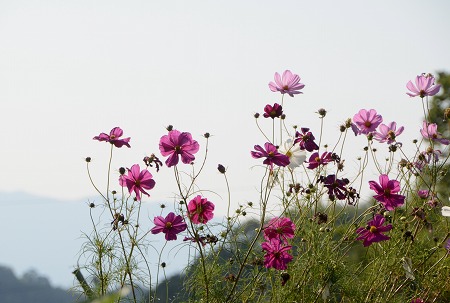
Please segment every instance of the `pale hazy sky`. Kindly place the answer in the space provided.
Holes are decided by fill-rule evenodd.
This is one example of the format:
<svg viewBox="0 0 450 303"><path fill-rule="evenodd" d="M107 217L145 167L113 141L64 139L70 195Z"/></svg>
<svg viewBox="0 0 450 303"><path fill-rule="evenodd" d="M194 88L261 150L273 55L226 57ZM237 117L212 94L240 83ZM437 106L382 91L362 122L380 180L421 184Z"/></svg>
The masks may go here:
<svg viewBox="0 0 450 303"><path fill-rule="evenodd" d="M131 139L132 148L115 152L115 168L140 162L144 155L158 151L158 140L165 132L164 126L172 124L181 131L189 131L202 144L201 134L207 131L212 134L206 178L200 179L202 187L223 193L222 177L214 170L219 162L228 167L232 189L239 202L251 200L256 180L250 181L250 167L256 164L248 152L256 145L266 142L257 130L251 115L257 111L262 112L264 105L280 101L279 95L270 92L267 85L274 73L289 69L301 76L305 95L285 99L289 125L296 124L318 130L319 122L314 112L321 107L329 110L325 126L334 131L340 123L362 108L375 108L388 121L396 120L412 132L418 133L422 114L420 101L407 97L405 83L423 72L450 71L449 1L120 1L8 1L0 1L0 104L2 139L0 193L19 191L59 200L81 201L96 194L86 176L84 158L91 155L94 178L103 185L109 145L91 140L93 136L119 125ZM50 220L22 220L8 240L14 243L0 257L0 263L10 264L19 271L32 266L46 273L58 285L70 285L73 277L64 275L76 261L76 251L64 248L88 227L58 226L57 230L71 232L53 234L52 242L46 237L45 230L53 230L51 217L64 226L64 216L87 215L83 206L47 208L2 202L3 217L13 213L7 224L16 224L15 218L33 218L33 212L42 212ZM175 188L171 170L167 169L155 176L157 184L148 203L171 202ZM25 252L20 244L30 248L45 245L47 250L36 247L36 259L16 256ZM32 228L42 224L43 231L39 234ZM55 238L59 240L58 253L54 253ZM50 269L49 262L60 262ZM226 208L218 204L218 213ZM330 143L335 133L329 133Z"/></svg>

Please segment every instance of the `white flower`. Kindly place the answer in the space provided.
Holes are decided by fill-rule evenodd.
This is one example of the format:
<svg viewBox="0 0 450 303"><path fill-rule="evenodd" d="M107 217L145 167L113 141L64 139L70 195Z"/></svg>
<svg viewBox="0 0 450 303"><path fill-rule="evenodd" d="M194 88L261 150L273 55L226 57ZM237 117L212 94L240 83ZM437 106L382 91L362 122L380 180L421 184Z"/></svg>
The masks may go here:
<svg viewBox="0 0 450 303"><path fill-rule="evenodd" d="M442 214L442 216L449 217L450 217L450 207L446 206L443 206L441 210Z"/></svg>
<svg viewBox="0 0 450 303"><path fill-rule="evenodd" d="M306 155L305 151L301 150L299 146L294 144L292 139L288 139L279 149L280 153L282 153L289 157L290 163L288 166L289 168L293 169L301 165L306 159Z"/></svg>

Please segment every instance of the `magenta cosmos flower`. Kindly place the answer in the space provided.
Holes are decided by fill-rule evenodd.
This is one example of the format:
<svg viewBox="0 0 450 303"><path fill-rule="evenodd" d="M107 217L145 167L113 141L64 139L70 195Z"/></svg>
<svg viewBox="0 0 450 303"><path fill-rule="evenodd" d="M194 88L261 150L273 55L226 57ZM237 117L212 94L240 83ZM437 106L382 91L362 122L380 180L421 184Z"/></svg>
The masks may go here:
<svg viewBox="0 0 450 303"><path fill-rule="evenodd" d="M450 140L443 138L442 139L442 134L437 131L437 124L435 123L428 124L426 121L423 121L423 127L420 131L423 137L440 143L444 145L448 145L450 144Z"/></svg>
<svg viewBox="0 0 450 303"><path fill-rule="evenodd" d="M293 257L287 252L293 247L289 245L285 245L281 240L273 239L267 242L263 242L261 245L262 249L266 251L264 258L264 266L267 268L274 268L278 270L283 270L287 269L287 263L292 262Z"/></svg>
<svg viewBox="0 0 450 303"><path fill-rule="evenodd" d="M266 118L270 118L269 117L273 119L275 118L279 118L282 114L283 113L282 108L282 106L277 103L276 103L272 106L269 104L266 105L264 109L264 114L262 115Z"/></svg>
<svg viewBox="0 0 450 303"><path fill-rule="evenodd" d="M292 74L291 70L286 70L281 77L276 71L274 78L275 82L270 82L269 87L271 91L275 92L279 91L282 94L288 93L292 98L295 94L303 94L299 91L304 88L304 84L300 83L301 78L296 74Z"/></svg>
<svg viewBox="0 0 450 303"><path fill-rule="evenodd" d="M373 196L376 200L383 204L386 210L390 211L404 204L405 196L397 194L400 190L400 182L396 180L389 180L388 176L384 174L379 176L379 180L380 184L374 181L369 181L370 189L374 190L377 194Z"/></svg>
<svg viewBox="0 0 450 303"><path fill-rule="evenodd" d="M418 96L422 98L426 96L432 96L436 95L439 91L441 86L440 84L435 85L435 78L430 74L424 74L417 76L415 80L415 85L410 81L408 82L406 86L407 88L410 92L405 93L411 97L415 97Z"/></svg>
<svg viewBox="0 0 450 303"><path fill-rule="evenodd" d="M156 226L151 229L151 234L157 234L161 232L165 233L165 239L168 241L177 239L177 234L187 229L187 225L183 219L181 215L176 215L171 211L165 218L161 216L154 217L154 223Z"/></svg>
<svg viewBox="0 0 450 303"><path fill-rule="evenodd" d="M382 116L377 114L376 110L372 109L369 110L361 109L358 113L354 115L353 120L358 129L358 134L368 134L375 131L377 127L381 124L382 120Z"/></svg>
<svg viewBox="0 0 450 303"><path fill-rule="evenodd" d="M396 137L400 135L403 131L405 127L402 126L397 130L396 122L392 122L387 125L383 124L380 124L378 129L379 130L374 133L374 139L380 142L381 143L388 142L386 143L391 144L396 141Z"/></svg>
<svg viewBox="0 0 450 303"><path fill-rule="evenodd" d="M269 165L272 170L274 164L278 166L284 167L288 165L289 165L290 161L289 162L289 157L284 154L278 152L277 147L272 144L268 142L266 142L263 149L260 145L255 145L254 148L257 151L251 151L251 154L253 158L261 158L265 157L266 158L263 162L263 164Z"/></svg>
<svg viewBox="0 0 450 303"><path fill-rule="evenodd" d="M279 218L272 218L264 228L264 238L269 241L272 239L276 239L280 240L284 242L288 239L294 237L295 224L287 217L283 217Z"/></svg>
<svg viewBox="0 0 450 303"><path fill-rule="evenodd" d="M172 130L166 135L162 136L160 140L159 147L160 151L163 156L169 156L165 162L168 167L170 167L178 164L180 155L183 163L188 164L195 160L194 154L199 151L199 145L197 141L193 140L191 134L187 132L181 132L177 130Z"/></svg>
<svg viewBox="0 0 450 303"><path fill-rule="evenodd" d="M139 164L134 164L128 171L128 175L120 175L119 182L122 187L127 187L130 194L134 191L136 195L136 198L139 202L141 199L141 193L146 194L144 195L150 196L145 190L150 190L155 186L155 182L152 178L151 173L145 169L141 171Z"/></svg>
<svg viewBox="0 0 450 303"><path fill-rule="evenodd" d="M368 222L366 227L361 227L356 230L356 232L360 236L355 240L363 240L363 244L365 247L370 245L373 243L391 239L387 236L381 233L389 231L393 228L391 224L387 225L383 225L386 219L380 214L376 214L372 220Z"/></svg>
<svg viewBox="0 0 450 303"><path fill-rule="evenodd" d="M308 169L314 169L321 165L325 165L333 161L331 152L324 152L319 158L319 154L318 152L314 152L310 157L308 163Z"/></svg>
<svg viewBox="0 0 450 303"><path fill-rule="evenodd" d="M100 141L106 141L119 148L123 146L124 145L130 148L129 141L130 141L130 137L122 139L118 139L123 135L123 131L120 127L116 127L111 130L109 135L105 134L107 133L102 133L98 136L96 136L92 139Z"/></svg>
<svg viewBox="0 0 450 303"><path fill-rule="evenodd" d="M213 212L215 207L213 203L209 201L205 198L203 198L199 195L198 195L188 203L187 210L187 215L191 221L195 224L200 224L200 223L204 224L213 218Z"/></svg>

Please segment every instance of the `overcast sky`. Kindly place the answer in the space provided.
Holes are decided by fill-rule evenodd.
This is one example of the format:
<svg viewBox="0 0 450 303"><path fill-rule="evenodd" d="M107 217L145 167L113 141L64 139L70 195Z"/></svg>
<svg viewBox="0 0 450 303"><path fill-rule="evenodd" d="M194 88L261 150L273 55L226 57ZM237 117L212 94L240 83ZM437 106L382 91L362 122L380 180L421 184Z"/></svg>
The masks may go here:
<svg viewBox="0 0 450 303"><path fill-rule="evenodd" d="M280 102L280 95L272 93L267 85L275 73L289 69L300 75L305 86L303 95L284 99L289 125L307 126L314 130L319 130L319 121L314 113L320 106L328 110L326 126L331 144L339 124L362 108L374 108L389 122L394 120L405 127L405 138L416 138L421 125L422 108L419 100L406 96L406 83L422 72L450 71L449 1L104 1L9 1L0 1L0 125L2 132L0 195L18 191L62 201L85 201L96 194L87 179L84 158L91 155L94 179L104 188L109 145L91 140L93 136L119 125L131 139L131 149L123 148L115 152L113 166L117 168L140 162L144 155L158 151L158 142L169 123L182 131L189 131L203 147L202 134L208 131L212 134L205 178L200 179L202 188L211 188L220 195L215 197L219 214L225 211L223 178L214 170L219 162L228 168L235 204L255 199L254 181L250 168L257 163L249 155L253 145L266 142L254 124L253 113L262 112L266 103ZM76 239L84 227L64 226L64 218L87 214L83 205L71 203L69 207L32 206L8 203L0 199L6 224L16 226L8 240L13 242L0 257L0 262L11 265L19 271L33 266L44 272L58 285L71 285L72 277L65 274L76 261L76 252L64 244ZM146 204L154 205L172 200L176 190L171 169L165 169L155 176L157 184ZM40 249L36 259L16 256L27 247L38 247L45 244L51 252ZM52 229L51 218L58 218L60 224L51 241L46 238L45 230ZM39 210L50 220L24 220L17 227L17 218L31 218ZM53 253L54 239L59 239L58 254ZM39 235L32 225L42 225L43 231ZM52 268L45 262L60 262Z"/></svg>

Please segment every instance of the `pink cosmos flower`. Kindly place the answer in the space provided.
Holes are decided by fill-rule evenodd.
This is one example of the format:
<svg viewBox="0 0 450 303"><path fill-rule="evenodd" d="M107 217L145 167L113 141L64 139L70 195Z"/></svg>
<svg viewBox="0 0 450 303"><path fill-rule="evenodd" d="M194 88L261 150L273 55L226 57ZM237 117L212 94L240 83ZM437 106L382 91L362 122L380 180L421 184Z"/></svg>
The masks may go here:
<svg viewBox="0 0 450 303"><path fill-rule="evenodd" d="M375 131L377 127L381 124L382 120L382 116L377 114L377 113L373 108L368 111L364 109L361 109L358 113L354 115L353 120L358 129L358 133L361 134L368 134Z"/></svg>
<svg viewBox="0 0 450 303"><path fill-rule="evenodd" d="M253 158L261 158L265 157L266 158L263 162L263 164L269 165L272 170L274 164L278 166L284 167L288 165L289 165L290 161L289 162L289 157L282 153L278 152L277 147L272 144L268 142L266 142L264 146L264 150L260 145L255 145L254 148L257 151L251 151L251 154Z"/></svg>
<svg viewBox="0 0 450 303"><path fill-rule="evenodd" d="M215 207L213 203L209 201L205 198L203 198L199 195L198 195L188 203L187 210L187 215L191 221L195 224L200 224L200 223L204 224L213 218L213 212Z"/></svg>
<svg viewBox="0 0 450 303"><path fill-rule="evenodd" d="M263 116L266 118L270 118L269 117L273 119L275 118L279 118L282 114L283 113L282 108L282 106L276 103L272 106L269 104L266 105L264 109L265 114L264 112Z"/></svg>
<svg viewBox="0 0 450 303"><path fill-rule="evenodd" d="M411 303L425 303L425 301L424 301L420 298L416 298L412 300Z"/></svg>
<svg viewBox="0 0 450 303"><path fill-rule="evenodd" d="M435 78L430 74L424 74L417 76L415 80L415 85L410 81L408 82L406 86L407 88L410 92L405 93L411 97L421 96L420 97L420 98L424 98L426 96L432 96L436 95L439 91L441 86L440 84L435 85Z"/></svg>
<svg viewBox="0 0 450 303"><path fill-rule="evenodd" d="M156 226L151 229L151 234L156 234L162 232L165 234L165 239L168 241L177 239L177 234L187 229L187 225L183 219L181 215L176 215L171 211L165 218L161 216L154 217L154 223Z"/></svg>
<svg viewBox="0 0 450 303"><path fill-rule="evenodd" d="M310 157L308 163L308 169L314 169L316 168L320 165L325 165L333 161L331 152L324 152L319 158L319 154L318 152L314 152Z"/></svg>
<svg viewBox="0 0 450 303"><path fill-rule="evenodd" d="M95 136L93 139L95 140L108 142L112 144L118 148L122 147L124 145L130 148L129 141L130 141L130 137L122 139L118 139L123 135L123 131L120 127L116 127L111 130L109 136L105 133L101 133L99 136Z"/></svg>
<svg viewBox="0 0 450 303"><path fill-rule="evenodd" d="M428 190L419 190L418 192L418 196L423 199L427 199L428 198L430 193L429 192Z"/></svg>
<svg viewBox="0 0 450 303"><path fill-rule="evenodd" d="M400 190L400 182L396 180L389 180L388 176L384 174L379 176L379 180L380 184L374 181L369 181L370 189L374 190L377 194L373 196L376 200L383 204L386 210L390 211L397 207L398 207L404 204L405 196L397 194Z"/></svg>
<svg viewBox="0 0 450 303"><path fill-rule="evenodd" d="M280 240L284 242L289 238L293 238L294 236L295 225L289 218L285 217L271 219L264 228L264 238L269 241L272 239L276 239Z"/></svg>
<svg viewBox="0 0 450 303"><path fill-rule="evenodd" d="M134 164L128 171L128 175L120 175L119 182L122 187L126 186L128 188L130 195L134 191L136 195L136 198L139 202L141 199L141 193L146 194L144 195L150 196L145 190L150 190L155 186L155 182L152 178L151 173L145 169L141 171L139 164Z"/></svg>
<svg viewBox="0 0 450 303"><path fill-rule="evenodd" d="M301 78L296 74L292 74L291 70L287 70L283 73L282 78L276 71L274 78L275 82L270 82L269 87L271 91L275 92L279 91L282 94L288 93L292 97L296 94L303 94L299 91L304 88L304 84L300 83Z"/></svg>
<svg viewBox="0 0 450 303"><path fill-rule="evenodd" d="M377 132L374 133L374 139L380 142L381 143L388 142L386 143L391 144L396 141L396 137L400 135L403 132L404 128L403 126L401 127L397 130L396 126L396 122L392 122L387 125L384 124L380 124Z"/></svg>
<svg viewBox="0 0 450 303"><path fill-rule="evenodd" d="M181 132L177 130L172 130L166 135L162 136L160 140L159 147L160 151L163 156L169 156L165 162L168 167L170 167L178 164L179 160L179 156L181 156L181 159L184 164L189 164L195 160L194 154L199 151L199 145L197 141L193 140L191 134L187 132Z"/></svg>
<svg viewBox="0 0 450 303"><path fill-rule="evenodd" d="M423 127L420 131L423 137L440 143L444 145L448 145L450 144L450 140L443 138L442 139L442 134L440 134L437 130L437 124L435 123L428 124L426 121L423 121Z"/></svg>
<svg viewBox="0 0 450 303"><path fill-rule="evenodd" d="M365 247L370 245L373 243L391 239L387 236L381 233L389 231L393 228L391 224L387 225L383 225L386 219L380 214L376 214L372 220L368 222L366 227L361 227L356 230L356 233L360 235L356 240L363 240L363 244Z"/></svg>
<svg viewBox="0 0 450 303"><path fill-rule="evenodd" d="M264 266L267 268L274 268L278 270L283 270L287 269L287 263L291 262L294 258L287 252L293 247L289 245L285 245L281 240L273 239L267 242L263 242L261 245L262 249L266 251L264 258Z"/></svg>

